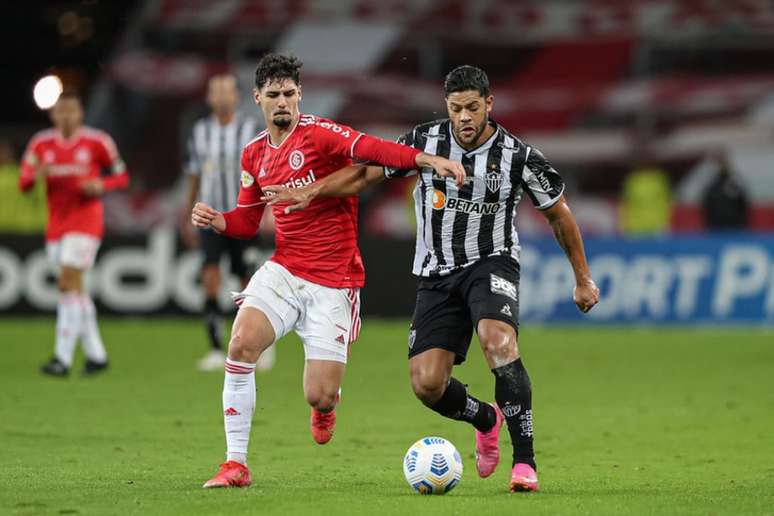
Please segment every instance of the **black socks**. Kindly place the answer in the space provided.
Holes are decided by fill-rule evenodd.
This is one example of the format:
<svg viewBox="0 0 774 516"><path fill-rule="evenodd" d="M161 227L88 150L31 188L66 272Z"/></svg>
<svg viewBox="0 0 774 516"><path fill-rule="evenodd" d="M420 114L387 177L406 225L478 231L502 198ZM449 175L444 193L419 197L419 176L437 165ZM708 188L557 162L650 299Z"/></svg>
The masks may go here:
<svg viewBox="0 0 774 516"><path fill-rule="evenodd" d="M452 377L442 397L430 408L440 414L451 419L469 422L479 431L484 432L491 430L496 421L496 415L494 410L489 404L482 402L475 398L467 394L466 387L460 382Z"/></svg>
<svg viewBox="0 0 774 516"><path fill-rule="evenodd" d="M207 331L212 348L218 350L222 349L222 337L223 317L220 311L217 300L216 298L207 298L205 301L204 315Z"/></svg>
<svg viewBox="0 0 774 516"><path fill-rule="evenodd" d="M505 418L513 446L513 463L526 463L536 469L533 445L533 428L531 398L531 386L528 374L520 358L513 362L492 370L496 378L495 389L495 398Z"/></svg>

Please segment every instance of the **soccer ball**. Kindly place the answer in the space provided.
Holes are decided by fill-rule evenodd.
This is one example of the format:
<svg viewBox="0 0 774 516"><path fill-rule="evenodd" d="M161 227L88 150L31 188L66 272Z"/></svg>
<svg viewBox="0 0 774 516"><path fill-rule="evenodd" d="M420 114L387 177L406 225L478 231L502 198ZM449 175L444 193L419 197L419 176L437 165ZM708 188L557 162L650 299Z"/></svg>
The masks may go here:
<svg viewBox="0 0 774 516"><path fill-rule="evenodd" d="M422 438L409 448L404 458L403 465L404 474L407 482L415 491L421 494L445 494L454 488L460 481L463 471L463 464L459 453L452 443L440 437L432 437Z"/></svg>

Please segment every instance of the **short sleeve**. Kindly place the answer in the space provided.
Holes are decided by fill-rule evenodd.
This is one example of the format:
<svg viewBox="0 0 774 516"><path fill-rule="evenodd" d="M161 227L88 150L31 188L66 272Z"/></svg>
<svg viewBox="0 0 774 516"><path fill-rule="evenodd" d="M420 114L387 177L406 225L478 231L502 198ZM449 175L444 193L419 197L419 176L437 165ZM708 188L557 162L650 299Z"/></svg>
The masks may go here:
<svg viewBox="0 0 774 516"><path fill-rule="evenodd" d="M242 153L241 162L240 187L237 202L237 207L244 208L258 206L263 206L265 203L261 199L263 192L252 171L252 161L251 154L248 148L244 148Z"/></svg>
<svg viewBox="0 0 774 516"><path fill-rule="evenodd" d="M384 167L384 173L386 178L392 178L407 177L417 174L417 169L398 169L390 167ZM415 140L416 128L410 132L405 134L398 138L396 142L399 144L415 147Z"/></svg>
<svg viewBox="0 0 774 516"><path fill-rule="evenodd" d="M345 125L339 124L326 120L317 120L315 123L315 138L320 150L324 154L331 155L347 159L353 159L354 146L363 133Z"/></svg>
<svg viewBox="0 0 774 516"><path fill-rule="evenodd" d="M532 201L536 208L542 210L547 209L554 205L562 196L565 187L563 179L538 149L531 147L528 151L528 156L522 171L521 182L525 191Z"/></svg>

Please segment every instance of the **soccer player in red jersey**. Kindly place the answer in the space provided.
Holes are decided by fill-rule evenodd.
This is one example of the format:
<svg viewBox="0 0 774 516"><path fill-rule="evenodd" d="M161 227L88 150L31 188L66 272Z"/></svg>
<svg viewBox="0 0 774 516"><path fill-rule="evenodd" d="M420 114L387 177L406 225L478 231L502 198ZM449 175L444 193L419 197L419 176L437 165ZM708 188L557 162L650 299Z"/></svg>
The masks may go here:
<svg viewBox="0 0 774 516"><path fill-rule="evenodd" d="M275 208L276 230L276 253L253 276L245 290L236 298L240 308L235 319L228 351L223 394L224 421L227 445L227 460L205 487L248 486L251 482L246 457L256 393L254 374L256 361L264 350L293 329L302 339L306 358L303 379L304 396L311 407L311 429L314 440L321 445L328 442L333 434L341 384L350 346L360 331L359 288L364 284L364 269L357 243L357 198L321 198L303 212L285 213L283 208ZM301 64L296 58L269 53L258 62L254 95L268 126L243 150L241 186L236 208L223 214L202 203L197 203L192 211L192 222L199 227L212 227L220 233L237 238L249 238L255 235L264 210L262 185L282 184L292 187L307 185L351 164L355 160L402 167L429 167L444 176L464 180L464 170L460 164L364 134L349 127L316 116L300 114L301 89L299 75Z"/></svg>
<svg viewBox="0 0 774 516"><path fill-rule="evenodd" d="M48 213L48 223L45 236L47 253L58 269L58 287L61 293L57 309L55 356L41 368L43 373L54 376L66 376L70 371L77 342L80 337L86 359L83 375L91 375L105 370L108 365L107 355L99 331L93 301L83 287L83 273L93 266L103 233L103 207L101 196L104 192L127 187L129 179L126 168L111 137L103 131L83 126L83 110L80 98L76 93L65 91L50 111L53 128L39 132L30 141L23 157L19 182L20 189L24 192L30 191L38 179L46 181ZM103 178L101 173L103 168L110 169L110 174Z"/></svg>

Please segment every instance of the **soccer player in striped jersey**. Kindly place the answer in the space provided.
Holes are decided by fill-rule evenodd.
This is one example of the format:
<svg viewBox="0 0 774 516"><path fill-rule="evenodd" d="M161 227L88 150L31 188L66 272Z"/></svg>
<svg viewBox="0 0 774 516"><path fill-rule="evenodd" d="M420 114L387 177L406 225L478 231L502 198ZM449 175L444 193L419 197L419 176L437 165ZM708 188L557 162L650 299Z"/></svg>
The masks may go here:
<svg viewBox="0 0 774 516"><path fill-rule="evenodd" d="M417 222L417 240L413 271L420 278L409 340L409 362L412 387L417 397L428 407L446 417L471 423L476 429L477 471L482 478L491 475L499 462L499 430L506 421L513 448L510 491L534 491L539 489L534 455L531 383L518 349L519 247L514 222L516 206L524 193L547 218L575 273L574 302L585 313L598 302L599 292L590 275L578 226L563 195L564 185L561 177L538 150L528 145L489 118L494 103L485 71L465 65L447 74L444 86L448 118L419 125L398 140L425 152L461 161L468 175L462 187L424 168L363 167L343 170L303 189L289 190L281 186L265 186L269 204L282 205L291 213L306 207L311 200L323 197L346 197L386 178L416 174L418 178L414 193ZM451 375L453 366L465 360L474 328L495 381L495 404L484 403L468 393L465 385Z"/></svg>
<svg viewBox="0 0 774 516"><path fill-rule="evenodd" d="M238 195L241 175L241 154L244 146L256 136L256 119L237 111L240 96L236 78L232 73L213 76L208 83L207 102L212 111L210 115L199 120L194 124L186 147L187 155L185 173L187 180L187 215L198 199L219 211L228 211L234 207ZM226 361L222 343L224 316L219 306L218 299L222 284L220 262L223 255L228 253L231 272L240 280L244 289L251 274L243 257L251 241L230 239L207 228L197 232L187 217L181 227L181 236L188 247L200 246L203 253L201 281L204 292L204 321L211 349L198 363L198 368L203 371L222 370ZM275 360L274 347L270 347L262 355L257 365L258 370L270 370Z"/></svg>
<svg viewBox="0 0 774 516"><path fill-rule="evenodd" d="M48 212L48 222L45 236L47 254L57 268L57 280L60 296L57 307L56 337L54 357L41 367L42 373L54 376L67 376L71 368L77 343L80 338L86 358L83 374L90 375L106 370L108 359L98 327L95 306L89 294L84 290L83 275L94 263L104 230L102 194L113 190L125 188L129 180L126 168L111 137L105 132L82 125L83 109L79 95L66 90L49 112L55 128L38 132L29 143L24 155L19 180L20 190L30 192L37 180L44 180L46 185ZM102 169L110 170L107 176L102 175Z"/></svg>
<svg viewBox="0 0 774 516"><path fill-rule="evenodd" d="M252 476L245 464L256 395L254 371L257 360L268 347L291 331L295 331L303 342L305 357L303 384L305 397L311 408L310 426L313 438L319 444L326 444L333 435L341 384L351 344L356 340L360 329L359 294L365 274L357 243L357 199L326 198L313 202L305 212L286 213L280 208L273 209L276 223L276 252L253 276L237 300L240 306L234 323L225 366L223 405L227 445L227 458L215 476L204 484L205 488L250 486ZM236 208L224 213L204 203L197 203L192 210L192 222L200 228L210 227L231 238L252 238L256 233L265 207L263 185L284 184L291 188L314 183L357 160L401 168L430 167L463 183L464 171L460 163L427 154L415 148L378 139L333 121L299 112L301 96L300 63L296 58L269 53L260 60L257 68L254 95L268 127L245 147L242 156L241 186Z"/></svg>

